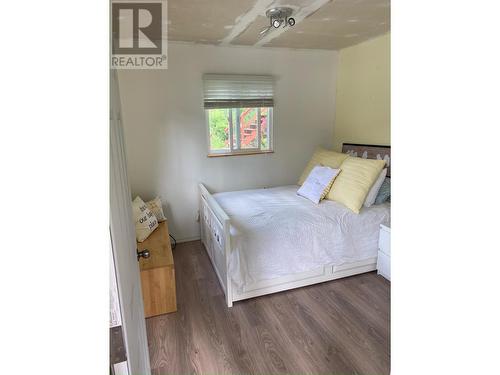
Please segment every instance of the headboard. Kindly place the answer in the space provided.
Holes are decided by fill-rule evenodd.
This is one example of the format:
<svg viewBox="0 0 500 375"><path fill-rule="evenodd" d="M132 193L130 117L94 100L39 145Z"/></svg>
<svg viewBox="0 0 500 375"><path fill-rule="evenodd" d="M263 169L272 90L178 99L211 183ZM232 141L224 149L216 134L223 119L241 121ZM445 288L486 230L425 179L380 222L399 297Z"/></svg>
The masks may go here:
<svg viewBox="0 0 500 375"><path fill-rule="evenodd" d="M387 171L387 177L391 176L390 160L391 156L391 150L390 146L376 145L372 145L349 143L343 143L342 148L342 153L346 153L352 156L365 158L372 159L380 159L386 161Z"/></svg>

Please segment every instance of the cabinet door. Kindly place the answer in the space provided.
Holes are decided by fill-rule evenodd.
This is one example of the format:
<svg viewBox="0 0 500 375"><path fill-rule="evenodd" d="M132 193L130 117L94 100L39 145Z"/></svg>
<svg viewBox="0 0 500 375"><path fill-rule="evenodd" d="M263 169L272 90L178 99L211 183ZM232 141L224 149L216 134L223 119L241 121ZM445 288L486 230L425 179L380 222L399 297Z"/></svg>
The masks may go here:
<svg viewBox="0 0 500 375"><path fill-rule="evenodd" d="M378 252L377 267L378 273L383 276L390 281L391 277L390 262L390 257L380 251Z"/></svg>
<svg viewBox="0 0 500 375"><path fill-rule="evenodd" d="M387 231L383 229L380 230L379 241L379 247L380 251L381 251L387 255L390 256L391 254L390 249L391 251L390 236L390 232Z"/></svg>

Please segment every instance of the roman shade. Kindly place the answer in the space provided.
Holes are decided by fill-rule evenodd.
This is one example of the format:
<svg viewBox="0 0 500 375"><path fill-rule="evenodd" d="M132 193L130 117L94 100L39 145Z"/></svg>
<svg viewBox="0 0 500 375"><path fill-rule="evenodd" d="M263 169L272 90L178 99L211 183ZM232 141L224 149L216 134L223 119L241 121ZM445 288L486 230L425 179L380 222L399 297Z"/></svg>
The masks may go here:
<svg viewBox="0 0 500 375"><path fill-rule="evenodd" d="M273 107L274 101L274 80L272 76L262 75L234 75L212 74L203 74L204 94L204 105L205 109L218 108L243 108L266 107Z"/></svg>

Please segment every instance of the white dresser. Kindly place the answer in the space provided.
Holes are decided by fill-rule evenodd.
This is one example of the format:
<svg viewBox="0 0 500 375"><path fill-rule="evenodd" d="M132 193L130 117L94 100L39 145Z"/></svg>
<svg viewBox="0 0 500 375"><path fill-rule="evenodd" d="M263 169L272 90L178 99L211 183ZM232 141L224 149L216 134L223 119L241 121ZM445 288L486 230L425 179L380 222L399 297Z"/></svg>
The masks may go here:
<svg viewBox="0 0 500 375"><path fill-rule="evenodd" d="M390 231L391 233L390 223L384 223L380 225L379 243L378 248L377 269L378 273L390 281L390 276L391 272L390 270L391 266L390 261Z"/></svg>

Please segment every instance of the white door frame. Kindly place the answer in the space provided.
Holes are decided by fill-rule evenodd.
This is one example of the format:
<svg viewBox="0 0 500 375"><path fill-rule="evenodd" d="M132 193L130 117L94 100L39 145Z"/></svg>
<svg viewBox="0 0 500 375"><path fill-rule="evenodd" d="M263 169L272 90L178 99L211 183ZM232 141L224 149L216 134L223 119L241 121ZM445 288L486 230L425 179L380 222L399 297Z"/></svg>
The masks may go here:
<svg viewBox="0 0 500 375"><path fill-rule="evenodd" d="M131 206L131 195L127 173L123 130L121 122L121 112L118 82L116 70L112 70L110 74L110 104L111 110L110 117L110 230L113 254L122 322L122 332L127 355L128 370L130 375L150 375L151 373L140 279L140 274L136 251L136 238Z"/></svg>

